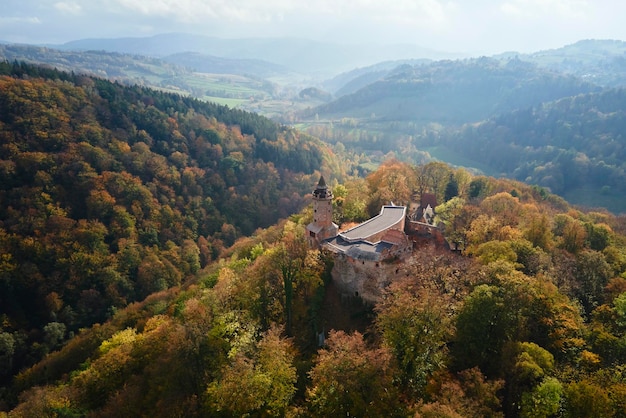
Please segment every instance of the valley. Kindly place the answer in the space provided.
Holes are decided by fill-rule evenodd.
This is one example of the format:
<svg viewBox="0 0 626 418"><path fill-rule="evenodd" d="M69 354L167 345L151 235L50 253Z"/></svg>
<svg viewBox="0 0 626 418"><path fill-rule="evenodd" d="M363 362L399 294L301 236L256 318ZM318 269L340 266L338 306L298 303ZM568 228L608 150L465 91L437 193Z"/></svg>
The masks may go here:
<svg viewBox="0 0 626 418"><path fill-rule="evenodd" d="M582 41L553 50L470 57L411 47L359 48L295 39L222 39L172 34L145 38L89 39L54 45L0 45L0 417L155 416L234 416L545 417L624 417L626 399L626 93L621 65L626 47L622 41ZM403 215L370 234L350 236L351 228L376 216L384 208ZM399 228L408 209L413 229Z"/></svg>

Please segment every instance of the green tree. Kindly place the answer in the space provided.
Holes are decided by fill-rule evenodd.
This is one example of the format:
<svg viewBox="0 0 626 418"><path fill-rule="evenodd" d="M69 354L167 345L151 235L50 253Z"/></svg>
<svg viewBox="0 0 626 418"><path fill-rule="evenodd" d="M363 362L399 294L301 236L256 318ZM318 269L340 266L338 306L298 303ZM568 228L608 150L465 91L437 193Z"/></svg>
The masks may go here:
<svg viewBox="0 0 626 418"><path fill-rule="evenodd" d="M281 338L279 328L271 328L258 343L254 354L250 356L240 352L230 364L223 370L220 378L209 385L207 389L207 400L210 410L226 416L284 416L296 389L295 385L297 378L296 370L293 364L293 350L289 342Z"/></svg>
<svg viewBox="0 0 626 418"><path fill-rule="evenodd" d="M548 377L535 387L530 392L526 392L522 395L522 399L520 405L520 412L519 416L522 418L547 418L552 416L556 416L560 409L564 390L562 385L556 378Z"/></svg>
<svg viewBox="0 0 626 418"><path fill-rule="evenodd" d="M458 369L464 369L477 366L490 377L498 371L500 354L505 342L509 340L515 335L519 322L518 316L510 310L511 306L507 306L503 290L495 286L485 285L478 285L466 299L456 319L456 335L454 349L454 353Z"/></svg>
<svg viewBox="0 0 626 418"><path fill-rule="evenodd" d="M397 363L401 381L404 388L418 398L424 398L426 385L433 374L445 367L447 356L447 345L453 333L449 309L451 302L436 291L431 289L421 289L413 294L407 287L392 285L381 302L376 308L377 313L376 324L383 338L384 343L389 349Z"/></svg>
<svg viewBox="0 0 626 418"><path fill-rule="evenodd" d="M310 296L313 290L322 283L320 277L322 270L322 266L319 252L310 250L304 236L304 228L289 221L284 228L282 240L271 254L274 265L278 268L278 273L281 279L283 287L283 296L282 303L284 311L286 333L291 336L293 331L294 311L294 303L297 296L301 296L305 299Z"/></svg>

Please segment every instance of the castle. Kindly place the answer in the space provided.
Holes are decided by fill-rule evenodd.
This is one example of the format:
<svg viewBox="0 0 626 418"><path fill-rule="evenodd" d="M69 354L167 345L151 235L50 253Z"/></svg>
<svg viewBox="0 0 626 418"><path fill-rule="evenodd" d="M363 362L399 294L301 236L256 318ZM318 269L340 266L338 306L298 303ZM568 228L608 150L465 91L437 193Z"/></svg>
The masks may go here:
<svg viewBox="0 0 626 418"><path fill-rule="evenodd" d="M332 207L333 195L322 175L313 194L313 221L306 227L309 246L329 251L335 255L335 262L332 275L339 288L345 293L362 297L366 301L374 302L380 297L382 289L390 283L382 264L408 256L412 253L413 243L405 232L407 226L407 211L406 206L384 205L378 215L354 227L340 232L338 227L332 220Z"/></svg>

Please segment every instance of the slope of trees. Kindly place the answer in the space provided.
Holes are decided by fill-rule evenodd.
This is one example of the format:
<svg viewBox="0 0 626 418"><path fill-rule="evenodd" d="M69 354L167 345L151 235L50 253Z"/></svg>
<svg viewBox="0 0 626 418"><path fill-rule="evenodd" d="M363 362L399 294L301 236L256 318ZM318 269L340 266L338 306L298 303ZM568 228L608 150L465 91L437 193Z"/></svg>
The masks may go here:
<svg viewBox="0 0 626 418"><path fill-rule="evenodd" d="M473 160L507 176L549 188L552 192L569 196L571 192L579 188L588 187L606 195L621 195L624 191L625 179L626 143L623 136L626 123L623 109L626 103L626 92L620 88L599 93L566 98L539 106L504 114L474 126L467 126L457 132L443 133L429 143L456 149Z"/></svg>
<svg viewBox="0 0 626 418"><path fill-rule="evenodd" d="M460 61L440 61L427 65L403 65L390 72L384 79L376 81L351 94L343 96L331 103L319 106L311 111L311 115L317 114L321 117L347 117L366 118L373 122L413 122L423 126L432 123L455 125L482 120L500 113L531 106L565 97L600 90L596 86L577 78L539 68L532 64L515 59L504 62L485 57Z"/></svg>
<svg viewBox="0 0 626 418"><path fill-rule="evenodd" d="M301 209L310 190L328 164L334 166L333 157L320 142L257 115L183 97L23 64L0 62L0 312L2 336L0 379L4 386L14 373L57 348L80 329L108 319L116 310L156 292L184 283L240 237L250 235L258 228L267 227Z"/></svg>
<svg viewBox="0 0 626 418"><path fill-rule="evenodd" d="M603 212L583 212L572 209L566 202L542 189L511 181L471 176L466 172L438 164L416 167L390 160L369 177L335 186L344 207L366 197L402 199L405 189L397 187L401 174L410 188L431 192L455 178L457 195L443 192L437 211L445 236L461 244L461 255L426 242L409 260L389 265L396 273L383 298L370 312L370 326L356 332L334 327L341 322L327 317L329 299L325 297L333 260L305 245L304 229L313 216L309 210L234 244L221 258L198 271L185 287L160 291L115 313L107 323L85 329L55 352L15 378L5 408L12 409L11 416L137 416L142 415L165 416L344 416L624 417L626 401L626 219ZM55 327L50 325L48 342L54 341ZM343 211L343 221L351 222L350 211ZM321 331L327 338L319 347Z"/></svg>

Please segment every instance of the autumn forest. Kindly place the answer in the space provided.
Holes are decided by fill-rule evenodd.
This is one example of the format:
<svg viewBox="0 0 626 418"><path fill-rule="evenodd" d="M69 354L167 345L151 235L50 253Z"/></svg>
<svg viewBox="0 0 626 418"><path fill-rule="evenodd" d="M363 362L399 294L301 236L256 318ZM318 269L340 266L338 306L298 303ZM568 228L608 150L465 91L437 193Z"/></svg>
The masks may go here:
<svg viewBox="0 0 626 418"><path fill-rule="evenodd" d="M437 161L416 164L389 157L369 171L367 157L253 113L184 96L16 62L0 62L0 417L152 416L157 417L270 417L626 417L626 217L604 210L575 207L543 186L481 175ZM304 229L313 217L309 195L322 174L334 192L334 221L341 227L371 218L389 201L408 205L427 192L437 196L436 219L446 242L418 239L408 260L392 259L384 263L397 273L377 304L338 294L331 276L333 256L308 246Z"/></svg>

